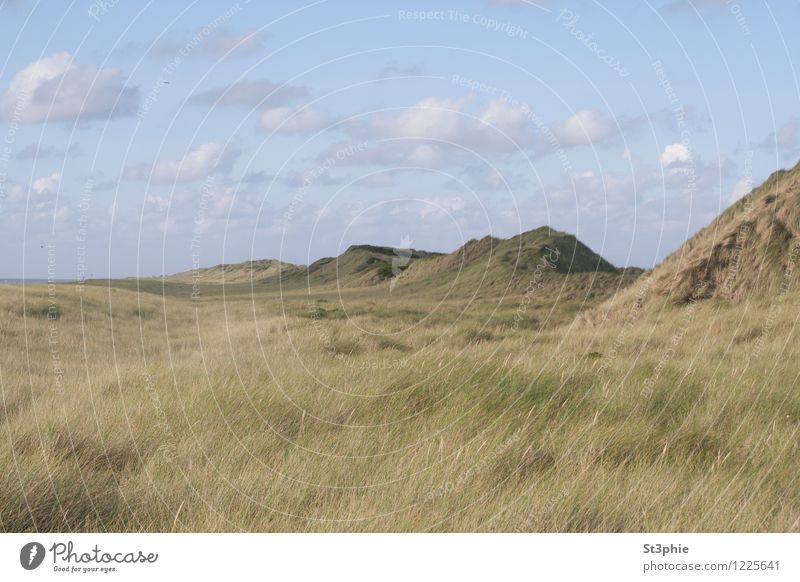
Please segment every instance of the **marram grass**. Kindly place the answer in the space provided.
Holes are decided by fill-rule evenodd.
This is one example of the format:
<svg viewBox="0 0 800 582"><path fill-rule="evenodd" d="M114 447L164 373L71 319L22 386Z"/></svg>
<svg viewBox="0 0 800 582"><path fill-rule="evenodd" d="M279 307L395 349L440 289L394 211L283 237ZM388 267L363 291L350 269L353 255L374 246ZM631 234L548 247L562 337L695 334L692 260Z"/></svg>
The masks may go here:
<svg viewBox="0 0 800 582"><path fill-rule="evenodd" d="M602 308L588 319L580 302L547 304L517 296L496 300L402 298L393 303L358 292L311 297L252 291L249 283L188 298L187 289L153 282L140 294L130 280L119 287L58 285L52 298L45 286L0 288L0 530L11 531L796 531L800 528L798 361L795 294L776 303L700 301L685 318L687 306L636 309L626 303L604 318Z"/></svg>

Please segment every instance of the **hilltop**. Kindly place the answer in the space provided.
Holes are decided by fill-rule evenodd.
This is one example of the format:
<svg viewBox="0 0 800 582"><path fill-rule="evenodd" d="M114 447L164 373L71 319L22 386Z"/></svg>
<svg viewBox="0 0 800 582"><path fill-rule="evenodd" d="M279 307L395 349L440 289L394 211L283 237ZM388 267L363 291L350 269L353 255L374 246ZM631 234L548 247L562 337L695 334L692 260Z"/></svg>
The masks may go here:
<svg viewBox="0 0 800 582"><path fill-rule="evenodd" d="M544 299L553 298L593 299L602 298L631 283L642 273L641 269L619 269L570 234L544 226L507 239L490 236L471 240L452 253L440 255L430 254L412 262L404 269L395 269L391 276L384 279L373 279L373 284L385 283L387 278L393 293L399 296L429 293L440 296L470 297L526 294L539 296Z"/></svg>
<svg viewBox="0 0 800 582"><path fill-rule="evenodd" d="M290 287L294 284L305 285L313 287L360 287L377 285L398 275L416 261L440 256L440 253L365 244L351 246L339 256L322 258L307 266L294 266L261 281L265 283L274 283L279 280L281 285Z"/></svg>
<svg viewBox="0 0 800 582"><path fill-rule="evenodd" d="M692 237L648 274L646 282L648 294L663 297L675 303L714 298L735 302L742 300L784 294L788 289L800 251L798 244L798 226L800 222L800 163L789 170L781 170L774 173L762 184L737 201L710 224Z"/></svg>
<svg viewBox="0 0 800 582"><path fill-rule="evenodd" d="M797 258L797 226L800 222L800 163L791 169L775 172L763 183L734 204L707 227L699 232L663 262L653 274L654 282L661 292L681 301L686 301L694 294L700 298L719 297L724 299L737 300L759 294L773 295L778 293L787 270L791 270ZM701 282L707 283L699 290Z"/></svg>
<svg viewBox="0 0 800 582"><path fill-rule="evenodd" d="M279 274L282 270L294 267L294 265L272 259L264 259L244 262L235 264L220 264L212 267L183 272L163 277L168 281L180 283L190 283L196 280L200 280L204 283L238 283L267 278Z"/></svg>
<svg viewBox="0 0 800 582"><path fill-rule="evenodd" d="M469 241L452 253L446 254L414 249L363 244L351 246L339 256L322 258L306 266L271 260L250 261L238 264L226 264L165 277L166 281L187 283L198 277L203 283L236 283L252 281L268 288L353 289L374 289L378 291L390 291L400 296L429 292L440 295L463 296L533 293L551 297L602 298L628 285L642 273L641 269L633 268L623 269L617 268L572 235L544 226L507 239L487 236Z"/></svg>
<svg viewBox="0 0 800 582"><path fill-rule="evenodd" d="M507 239L488 236L478 240L471 240L454 252L436 259L416 263L401 276L399 287L432 289L437 288L448 288L454 293L534 293L572 297L605 295L631 282L642 273L642 269L618 269L572 235L544 226Z"/></svg>

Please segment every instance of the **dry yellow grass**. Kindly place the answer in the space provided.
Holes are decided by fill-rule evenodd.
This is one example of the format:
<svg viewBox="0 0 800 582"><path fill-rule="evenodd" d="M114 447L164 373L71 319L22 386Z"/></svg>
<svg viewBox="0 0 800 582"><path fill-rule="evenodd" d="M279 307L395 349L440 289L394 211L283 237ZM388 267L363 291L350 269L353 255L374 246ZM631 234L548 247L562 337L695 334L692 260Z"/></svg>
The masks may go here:
<svg viewBox="0 0 800 582"><path fill-rule="evenodd" d="M635 307L631 289L611 319L581 317L579 302L550 305L529 297L444 303L418 297L382 303L360 292L315 297L250 294L248 284L217 294L209 285L196 301L175 285L162 297L160 283L150 282L148 292L106 286L56 286L51 310L46 286L0 288L0 431L0 530L30 531L797 531L800 517L798 428L800 424L795 293L732 305L715 299L686 306Z"/></svg>

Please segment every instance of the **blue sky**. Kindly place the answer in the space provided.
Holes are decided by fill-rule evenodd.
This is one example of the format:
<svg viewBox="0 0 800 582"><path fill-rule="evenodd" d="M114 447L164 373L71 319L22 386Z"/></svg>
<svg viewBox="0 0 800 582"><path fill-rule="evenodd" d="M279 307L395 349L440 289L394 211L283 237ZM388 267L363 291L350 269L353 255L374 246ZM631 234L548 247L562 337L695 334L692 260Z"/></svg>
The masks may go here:
<svg viewBox="0 0 800 582"><path fill-rule="evenodd" d="M57 277L153 275L254 258L274 258L303 263L342 252L351 243L370 243L448 251L485 234L506 237L546 224L571 232L615 264L652 267L773 170L794 165L800 155L800 87L793 57L800 54L800 41L791 27L800 17L800 3L743 1L579 2L496 0L437 2L137 2L105 0L65 3L0 0L0 242L0 277L45 277L53 257Z"/></svg>

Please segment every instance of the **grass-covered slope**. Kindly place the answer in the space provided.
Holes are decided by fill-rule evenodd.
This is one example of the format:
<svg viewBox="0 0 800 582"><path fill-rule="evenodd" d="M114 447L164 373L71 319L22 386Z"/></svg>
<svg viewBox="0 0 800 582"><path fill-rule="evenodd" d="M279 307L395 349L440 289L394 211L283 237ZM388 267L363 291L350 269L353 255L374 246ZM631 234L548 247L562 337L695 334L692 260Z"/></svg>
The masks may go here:
<svg viewBox="0 0 800 582"><path fill-rule="evenodd" d="M328 288L332 287L351 288L376 285L385 282L401 273L417 260L439 256L439 254L419 250L367 245L353 245L337 257L328 257L320 259L305 267L297 267L266 278L261 282L273 286L279 278L284 289L299 285L311 288Z"/></svg>
<svg viewBox="0 0 800 582"><path fill-rule="evenodd" d="M618 269L570 234L557 231L548 227L542 227L505 240L488 236L478 240L471 240L455 252L434 259L417 262L400 277L397 287L400 292L414 293L419 290L435 290L457 295L491 295L536 292L539 296L569 298L606 296L629 284L642 272L638 269Z"/></svg>
<svg viewBox="0 0 800 582"><path fill-rule="evenodd" d="M253 261L183 273L164 278L164 283L170 287L169 292L182 293L174 284L205 284L224 283L231 286L230 292L236 293L236 284L251 283L267 291L302 291L321 292L339 289L369 289L374 287L385 296L390 293L397 296L431 293L440 297L492 296L497 297L535 291L541 298L596 299L605 297L628 285L642 273L640 269L618 269L570 234L542 227L507 239L487 236L479 240L471 240L454 252L447 254L411 249L369 245L353 245L337 257L322 258L307 266L289 264L274 260Z"/></svg>
<svg viewBox="0 0 800 582"><path fill-rule="evenodd" d="M497 305L478 301L461 310L421 297L375 309L369 296L352 302L346 314L335 298L318 300L325 312L308 309L308 298L262 294L204 296L196 300L117 288L57 286L52 296L45 287L0 287L0 430L0 531L797 531L800 502L798 479L800 396L796 388L800 365L789 349L796 344L796 292L774 310L767 302L752 305L744 328L736 305L671 306L661 322L649 311L623 325L611 324L595 329L573 325L574 305L560 301L553 312L514 328L522 303L518 296ZM768 333L761 333L758 323L774 319ZM561 326L546 325L545 317L556 317Z"/></svg>
<svg viewBox="0 0 800 582"><path fill-rule="evenodd" d="M678 302L686 301L693 297L699 299L714 297L733 301L765 295L776 295L791 276L800 253L798 234L800 234L800 163L792 169L775 172L763 183L734 204L709 225L696 234L651 273L651 282L654 289Z"/></svg>
<svg viewBox="0 0 800 582"><path fill-rule="evenodd" d="M294 268L296 266L273 259L262 259L233 264L222 264L207 268L203 268L171 275L164 277L164 281L180 283L237 283L248 282L278 275L281 271L285 272Z"/></svg>
<svg viewBox="0 0 800 582"><path fill-rule="evenodd" d="M793 168L775 172L763 183L744 196L691 238L655 268L639 277L635 284L610 297L608 301L582 314L582 319L590 325L615 325L633 321L647 313L670 312L671 304L691 306L699 302L709 302L712 308L731 305L741 310L741 325L747 328L746 337L739 337L736 341L748 343L759 341L770 332L775 322L775 315L771 315L756 325L748 325L750 304L772 305L776 312L795 295L798 284L800 249L800 163Z"/></svg>

